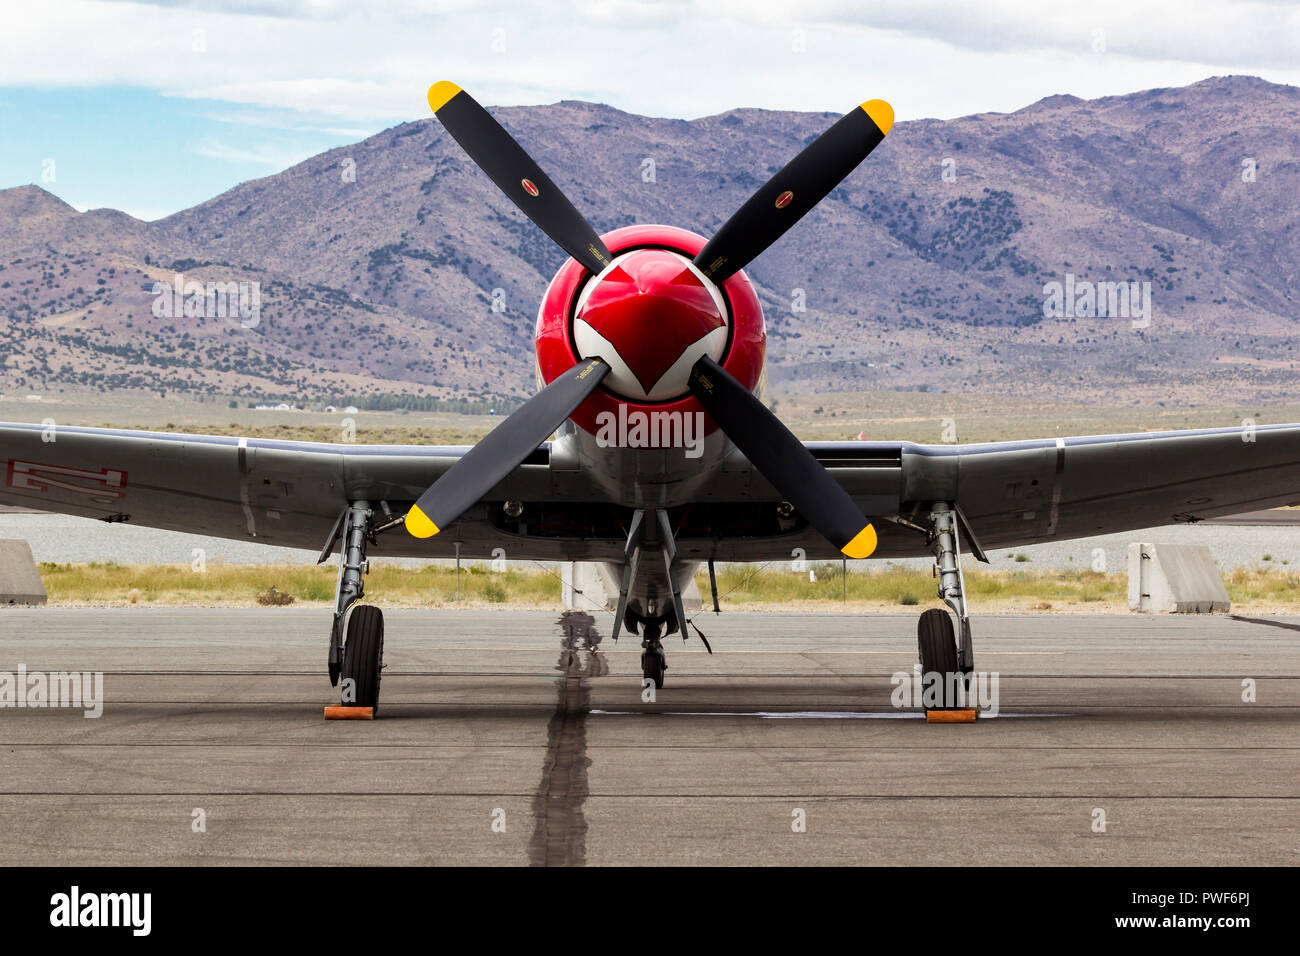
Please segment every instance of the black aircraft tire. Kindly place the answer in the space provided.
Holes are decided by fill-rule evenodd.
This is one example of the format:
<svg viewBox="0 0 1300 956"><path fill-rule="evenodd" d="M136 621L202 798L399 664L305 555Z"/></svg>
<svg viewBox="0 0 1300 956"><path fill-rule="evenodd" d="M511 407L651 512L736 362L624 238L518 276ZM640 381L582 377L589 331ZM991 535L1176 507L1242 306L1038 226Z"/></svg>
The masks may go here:
<svg viewBox="0 0 1300 956"><path fill-rule="evenodd" d="M361 605L353 609L349 617L344 654L342 677L345 681L351 679L355 690L355 700L342 702L347 705L378 708L381 677L384 628L382 610L370 605Z"/></svg>
<svg viewBox="0 0 1300 956"><path fill-rule="evenodd" d="M655 651L645 651L642 655L643 678L654 680L655 689L662 689L664 685L666 666L663 655Z"/></svg>
<svg viewBox="0 0 1300 956"><path fill-rule="evenodd" d="M932 674L943 674L943 690L940 697L940 707L956 707L958 702L954 699L956 683L954 677L959 671L958 655L955 639L955 630L952 619L947 611L940 609L930 609L921 614L918 623L918 648L922 672L923 689Z"/></svg>

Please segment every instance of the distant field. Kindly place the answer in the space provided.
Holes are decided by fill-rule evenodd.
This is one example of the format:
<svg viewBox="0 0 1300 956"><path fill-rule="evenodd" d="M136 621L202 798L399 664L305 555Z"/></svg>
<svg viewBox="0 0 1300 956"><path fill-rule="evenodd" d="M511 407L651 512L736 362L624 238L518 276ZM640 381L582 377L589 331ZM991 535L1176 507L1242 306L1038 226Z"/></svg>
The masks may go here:
<svg viewBox="0 0 1300 956"><path fill-rule="evenodd" d="M325 413L318 402L311 411L260 411L246 406L259 396L237 396L235 408L230 407L231 396L215 396L205 401L193 396L119 392L106 394L48 393L35 402L20 394L7 394L0 399L0 421L39 422L49 417L61 425L102 426L211 434L225 434L340 442L351 418L358 441L385 443L430 442L449 444L471 442L487 432L501 417L440 412L360 411L354 414Z"/></svg>
<svg viewBox="0 0 1300 956"><path fill-rule="evenodd" d="M861 393L792 394L768 393L778 415L804 440L853 440L861 433L869 440L909 440L924 443L969 442L1205 427L1237 427L1247 418L1260 425L1300 421L1300 405L1093 405L1032 401L976 394L950 394L893 390ZM53 392L34 402L13 394L0 397L0 420L38 422L50 417L58 424L124 427L321 441L342 441L351 418L357 442L470 444L500 421L502 417L433 412L362 411L349 416L341 413L257 411L246 406L258 397L236 397L237 408L228 407L232 397L159 396L155 393L74 394Z"/></svg>
<svg viewBox="0 0 1300 956"><path fill-rule="evenodd" d="M337 424L277 423L254 422L247 424L237 423L198 425L169 422L149 427L157 431L330 443L351 442L380 445L474 445L490 430L491 424L475 423L466 427L421 427L412 425L394 426L364 422L357 414L355 426L346 428ZM104 427L130 427L114 422L105 422Z"/></svg>
<svg viewBox="0 0 1300 956"><path fill-rule="evenodd" d="M1183 406L1172 402L1167 405L1096 405L1015 400L999 396L888 391L884 392L775 395L776 413L806 440L855 439L860 432L869 440L907 440L923 443L942 443L953 440L965 443L1073 435L1105 434L1215 427L1238 427L1248 418L1258 425L1300 422L1300 405L1245 405Z"/></svg>
<svg viewBox="0 0 1300 956"><path fill-rule="evenodd" d="M52 604L237 605L302 603L327 605L332 601L337 570L332 566L210 564L199 573L187 565L60 564L42 563L39 567ZM942 606L935 597L936 585L930 573L893 566L843 575L837 562L814 565L815 582L808 574L762 566L727 566L718 573L718 588L723 607L761 609L777 607L891 609ZM378 565L366 579L367 598L378 604L393 606L502 605L560 607L560 579L556 572L545 570L510 570L496 573L482 566L465 566L458 579L454 567L431 566L420 568ZM973 611L1126 611L1127 576L1086 571L970 570L964 575ZM1291 613L1300 609L1300 572L1241 568L1224 578L1235 609ZM706 572L696 578L707 607L710 591Z"/></svg>

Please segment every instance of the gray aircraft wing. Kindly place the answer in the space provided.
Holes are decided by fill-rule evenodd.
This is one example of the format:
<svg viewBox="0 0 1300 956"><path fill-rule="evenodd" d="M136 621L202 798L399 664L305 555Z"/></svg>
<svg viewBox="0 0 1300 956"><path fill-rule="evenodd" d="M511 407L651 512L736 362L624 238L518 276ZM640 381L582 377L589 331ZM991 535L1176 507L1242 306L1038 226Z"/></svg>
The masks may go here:
<svg viewBox="0 0 1300 956"><path fill-rule="evenodd" d="M898 517L921 515L929 502L955 502L979 545L988 550L1148 528L1300 503L1300 423L1284 425L1061 438L968 445L812 443L808 446L822 462L835 465L842 482L856 481L855 497L898 484ZM877 557L925 554L914 530L887 521L876 524L880 537ZM852 468L854 455L869 466Z"/></svg>
<svg viewBox="0 0 1300 956"><path fill-rule="evenodd" d="M374 507L380 524L385 504L396 518L465 453L469 447L337 444L0 422L1 505L224 538L250 540L281 547L323 550L347 502L367 499ZM621 510L606 504L576 462L561 462L548 443L540 446L447 530L432 539L415 539L399 525L380 535L368 552L374 557L447 557L490 558L501 548L511 560L596 560L622 557ZM501 506L508 499L529 504L521 521L508 521ZM547 520L547 535L529 534L529 521Z"/></svg>
<svg viewBox="0 0 1300 956"><path fill-rule="evenodd" d="M1272 426L1035 440L974 445L850 442L806 445L874 521L880 537L876 558L927 555L923 533L908 525L933 502L955 502L979 546L991 549L1152 527L1300 502L1300 425ZM321 549L348 499L389 504L396 516L469 449L462 447L333 444L29 424L0 424L1 504L287 547ZM446 533L419 541L398 528L379 536L373 556L449 556L488 557L499 547L512 559L619 560L627 511L610 502L559 445L543 444ZM746 561L782 560L799 548L810 558L840 558L839 553L797 518L781 524L772 517L779 495L742 460L723 468L699 503L683 510L677 525L680 558ZM524 519L507 521L499 504L509 498L525 503Z"/></svg>
<svg viewBox="0 0 1300 956"><path fill-rule="evenodd" d="M0 423L0 444L5 472L0 498L2 504L226 538L242 538L284 547L322 549L348 497L372 497L374 501L411 499L453 464L469 448L345 445L63 426L54 427Z"/></svg>

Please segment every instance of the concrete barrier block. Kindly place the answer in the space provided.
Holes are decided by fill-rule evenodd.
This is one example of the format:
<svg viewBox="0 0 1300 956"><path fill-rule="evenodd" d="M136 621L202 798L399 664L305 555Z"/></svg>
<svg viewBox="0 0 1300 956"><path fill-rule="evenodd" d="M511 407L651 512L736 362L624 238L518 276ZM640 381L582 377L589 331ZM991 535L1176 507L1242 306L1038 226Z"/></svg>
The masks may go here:
<svg viewBox="0 0 1300 956"><path fill-rule="evenodd" d="M610 611L616 610L621 582L608 565L602 563L584 562L562 562L561 567L562 591L562 604L566 609L591 610L601 607ZM688 614L701 608L703 602L693 577L682 594L684 609Z"/></svg>
<svg viewBox="0 0 1300 956"><path fill-rule="evenodd" d="M1128 553L1129 595L1129 610L1141 613L1226 613L1230 608L1230 601L1220 573L1209 548L1204 545L1163 545L1142 542L1130 544Z"/></svg>
<svg viewBox="0 0 1300 956"><path fill-rule="evenodd" d="M26 605L43 604L47 602L47 594L28 542L22 539L0 539L0 604L22 604Z"/></svg>

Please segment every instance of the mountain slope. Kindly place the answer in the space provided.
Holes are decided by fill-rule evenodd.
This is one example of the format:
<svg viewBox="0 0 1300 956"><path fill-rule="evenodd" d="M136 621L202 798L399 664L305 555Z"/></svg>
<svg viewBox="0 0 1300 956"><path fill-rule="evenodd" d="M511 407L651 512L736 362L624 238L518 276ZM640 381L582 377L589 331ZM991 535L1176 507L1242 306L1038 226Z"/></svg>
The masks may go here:
<svg viewBox="0 0 1300 956"><path fill-rule="evenodd" d="M1295 369L1296 297L1300 292L1300 89L1229 76L1184 87L1086 101L1057 95L1013 113L899 123L868 161L749 269L768 313L770 381L777 390L924 388L1052 395L1067 387L1080 398L1111 402L1180 401L1292 400L1300 396ZM435 120L405 124L235 189L154 224L101 209L80 215L34 186L0 192L0 312L5 322L3 381L12 387L75 382L113 386L128 374L155 386L321 394L373 390L459 397L526 394L532 382L531 327L541 292L564 256L477 171ZM493 110L600 231L632 222L668 222L709 234L764 180L835 119L832 115L739 110L690 122L637 116L596 104L569 102ZM188 278L261 282L261 322L251 330L232 320L159 318L150 313L152 281L169 281L177 268ZM1151 283L1151 323L1137 329L1128 317L1043 317L1047 287L1077 280Z"/></svg>

